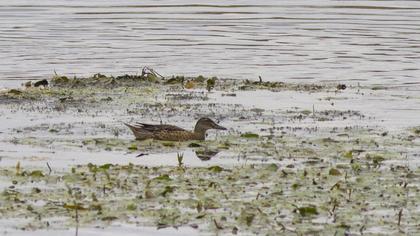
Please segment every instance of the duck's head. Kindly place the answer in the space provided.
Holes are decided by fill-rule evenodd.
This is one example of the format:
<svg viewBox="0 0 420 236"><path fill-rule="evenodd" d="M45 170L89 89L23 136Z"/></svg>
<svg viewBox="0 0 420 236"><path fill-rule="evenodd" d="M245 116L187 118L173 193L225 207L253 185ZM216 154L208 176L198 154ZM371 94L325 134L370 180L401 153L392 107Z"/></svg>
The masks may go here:
<svg viewBox="0 0 420 236"><path fill-rule="evenodd" d="M212 129L227 130L226 128L217 124L212 120L208 118L204 117L205 118L200 118L197 122L194 131L197 132L204 132L207 130Z"/></svg>

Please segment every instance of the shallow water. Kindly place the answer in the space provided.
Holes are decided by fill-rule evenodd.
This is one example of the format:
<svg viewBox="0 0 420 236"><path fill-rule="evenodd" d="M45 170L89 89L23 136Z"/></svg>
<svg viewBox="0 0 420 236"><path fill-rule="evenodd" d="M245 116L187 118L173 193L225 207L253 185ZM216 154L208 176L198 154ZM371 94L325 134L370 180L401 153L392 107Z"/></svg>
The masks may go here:
<svg viewBox="0 0 420 236"><path fill-rule="evenodd" d="M198 234L198 230L194 230L193 228L187 227L172 228L158 229L155 227L141 227L125 224L117 223L106 228L96 227L89 227L91 228L84 227L78 229L78 235L90 236L91 235L103 235L103 236L120 234L129 235L150 235L169 236L194 235ZM4 226L4 230L0 233L3 235L13 236L28 235L28 231L22 231L11 228L9 225L15 223L16 220L22 221L22 219L13 219L11 220L0 220L0 226ZM70 229L54 230L43 230L31 231L30 234L36 236L55 235L59 234L63 236L71 236L75 235L75 228ZM206 234L201 233L202 236Z"/></svg>
<svg viewBox="0 0 420 236"><path fill-rule="evenodd" d="M109 163L124 165L130 163L148 166L178 166L177 153L184 155L183 163L189 167L206 167L214 165L233 167L252 163L257 164L275 163L285 166L292 163L300 165L299 161L287 159L278 160L261 155L243 157L240 152L229 150L220 150L212 155L201 157L196 153L196 149L185 146L174 147L167 150L133 151L128 150L129 143L121 143L122 150L89 149L86 145L82 145L80 140L92 140L96 138L113 139L112 129L118 129L120 133L118 139L127 141L132 140L132 135L121 122L129 122L134 116L121 107L131 107L127 105L111 109L111 105L104 111L96 112L94 107L90 112L85 113L51 111L48 104L40 103L36 105L30 103L25 105L3 105L0 110L0 121L2 125L0 131L0 165L12 167L19 161L24 166L46 167L47 161L53 169L67 169L75 165L85 165L89 163L100 165ZM198 105L208 113L209 106L215 117L220 113L227 117L220 121L222 125L228 127L229 131L209 131L208 140L216 140L228 135L249 132L267 136L269 131L262 131L274 126L286 128L299 128L291 132L297 135L318 139L329 133L331 129L344 129L348 127L361 128L368 127L379 132L389 132L393 134L408 132L410 128L419 125L418 116L420 109L418 92L398 89L380 90L350 88L342 92L329 91L313 93L293 91L272 92L259 90L255 91L236 91L234 96L223 96L224 92L215 91L206 95L209 100L193 99L186 101L171 101L171 106L177 107L178 102ZM159 117L166 123L173 123L190 130L195 118L170 112L162 117L150 111L142 116L134 118L153 123L159 123ZM416 153L418 149L417 144L412 147L386 147L388 151L402 150L409 156L402 161L415 168L420 165ZM303 111L308 111L311 115L305 119L292 118ZM325 111L329 111L328 120L312 119L312 111L320 119L325 116ZM237 118L251 110L255 110L244 121ZM350 111L341 115L334 115L333 111ZM400 160L389 160L389 164L402 164ZM140 142L138 147L146 147L150 144ZM203 112L196 106L194 111L199 114ZM27 140L22 143L14 143L13 140ZM319 130L312 133L307 130ZM213 146L209 151L216 151ZM50 129L58 129L51 133ZM194 91L200 94L201 90ZM281 131L276 131L276 136ZM141 153L146 154L138 157Z"/></svg>
<svg viewBox="0 0 420 236"><path fill-rule="evenodd" d="M69 207L60 203L74 202L76 198L63 187L69 186L86 196L99 196L105 209L98 214L90 210L83 213L80 235L101 235L107 233L123 232L128 235L138 232L145 234L170 235L174 233L181 235L208 234L215 232L230 233L233 226L240 224L240 232L246 235L267 227L267 221L255 221L256 231L241 222L242 208L254 201L275 219L278 215L286 228L278 226L278 232L303 230L310 232L325 230L333 234L339 227L343 232L341 221L350 226L346 233L360 232L360 225L366 225L365 232L393 235L402 229L408 234L417 232L418 212L418 194L420 132L417 113L420 109L418 89L395 86L348 86L344 91L330 85L315 90L310 86L283 85L273 89L272 84L239 82L226 86L233 81L218 80L221 90L204 91L203 84L195 83L196 89L185 89L178 85L153 84L131 88L30 88L2 93L0 104L0 188L4 190L3 198L8 205L2 208L6 215L0 221L0 227L5 235L21 235L33 229L36 234L73 234L75 230L74 216ZM223 131L209 131L205 142L184 143L149 141L137 142L123 123L138 121L174 124L189 130L198 117L203 115L210 116L229 130ZM200 194L220 202L222 207L206 210L207 218L202 218L194 202L184 201ZM295 203L315 206L320 211L310 218L296 209ZM324 200L337 197L347 204L340 204L338 219L331 215L331 204ZM177 199L171 203L163 199L162 186L178 186L167 199ZM178 223L166 220L178 211L191 217ZM215 220L226 211L230 211L223 223L223 231L215 228ZM20 196L25 205L19 204L19 212L12 208L18 203L10 196ZM176 230L171 228L156 230L161 221L164 226L186 226ZM34 216L34 212L53 216L42 219ZM105 183L111 183L115 191L106 191ZM404 212L400 227L397 218L398 212ZM183 153L182 165L179 164L178 153ZM82 197L84 203L90 204L90 197ZM99 169L108 171L97 176ZM219 188L212 188L213 183L218 183ZM116 184L123 180L128 184Z"/></svg>
<svg viewBox="0 0 420 236"><path fill-rule="evenodd" d="M341 81L357 83L405 85L414 84L419 85L420 43L420 1L329 1L325 0L307 1L266 1L259 3L252 1L205 1L177 0L156 2L149 0L140 2L127 0L89 1L44 0L38 1L17 0L0 2L0 87L18 86L23 80L50 77L55 71L61 74L88 75L99 72L117 74L138 72L141 66L148 65L163 74L210 75L225 77L257 79L259 74L266 80L289 81Z"/></svg>

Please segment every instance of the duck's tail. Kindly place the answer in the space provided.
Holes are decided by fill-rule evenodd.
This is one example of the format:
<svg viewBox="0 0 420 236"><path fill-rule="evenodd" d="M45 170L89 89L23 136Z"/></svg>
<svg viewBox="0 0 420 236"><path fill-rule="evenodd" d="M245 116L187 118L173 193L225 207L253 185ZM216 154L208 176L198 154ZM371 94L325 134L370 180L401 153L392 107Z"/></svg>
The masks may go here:
<svg viewBox="0 0 420 236"><path fill-rule="evenodd" d="M122 123L128 127L133 131L141 127L135 126L124 122Z"/></svg>
<svg viewBox="0 0 420 236"><path fill-rule="evenodd" d="M143 140L151 138L153 138L153 134L148 131L143 129L142 126L138 125L139 126L132 125L124 122L124 126L125 124L133 133L137 140Z"/></svg>

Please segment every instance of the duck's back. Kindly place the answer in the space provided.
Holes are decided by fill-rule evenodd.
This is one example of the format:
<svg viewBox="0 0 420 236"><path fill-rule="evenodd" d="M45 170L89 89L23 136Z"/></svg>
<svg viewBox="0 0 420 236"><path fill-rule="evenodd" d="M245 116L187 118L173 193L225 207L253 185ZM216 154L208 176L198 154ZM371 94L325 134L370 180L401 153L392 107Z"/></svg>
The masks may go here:
<svg viewBox="0 0 420 236"><path fill-rule="evenodd" d="M195 135L194 133L173 125L155 125L140 123L137 124L142 125L143 129L148 131L151 132L154 139L168 141L184 141L189 140L196 139Z"/></svg>
<svg viewBox="0 0 420 236"><path fill-rule="evenodd" d="M171 125L156 125L141 123L136 123L138 126L147 131L152 132L159 132L163 131L167 132L178 131L186 131L186 130L181 128L177 126Z"/></svg>
<svg viewBox="0 0 420 236"><path fill-rule="evenodd" d="M167 141L180 141L195 140L199 140L204 139L200 136L193 132L188 131L177 126L171 125L156 125L141 123L136 123L136 125L132 125L126 124L133 132L137 140L153 139Z"/></svg>

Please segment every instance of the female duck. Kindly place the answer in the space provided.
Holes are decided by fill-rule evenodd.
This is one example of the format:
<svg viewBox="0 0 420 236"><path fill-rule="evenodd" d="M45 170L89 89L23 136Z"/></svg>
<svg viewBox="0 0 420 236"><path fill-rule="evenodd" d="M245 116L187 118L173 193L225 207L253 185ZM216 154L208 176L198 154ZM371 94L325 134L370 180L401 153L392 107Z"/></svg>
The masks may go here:
<svg viewBox="0 0 420 236"><path fill-rule="evenodd" d="M195 126L194 131L188 131L179 127L172 125L156 125L140 123L134 124L136 125L124 124L129 127L135 136L137 140L154 139L158 140L171 141L177 141L200 140L205 140L205 135L207 130L212 129L226 130L226 128L221 126L217 124L209 118L200 118L197 122Z"/></svg>

